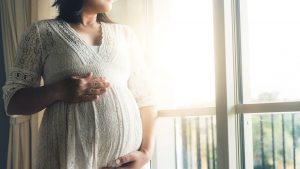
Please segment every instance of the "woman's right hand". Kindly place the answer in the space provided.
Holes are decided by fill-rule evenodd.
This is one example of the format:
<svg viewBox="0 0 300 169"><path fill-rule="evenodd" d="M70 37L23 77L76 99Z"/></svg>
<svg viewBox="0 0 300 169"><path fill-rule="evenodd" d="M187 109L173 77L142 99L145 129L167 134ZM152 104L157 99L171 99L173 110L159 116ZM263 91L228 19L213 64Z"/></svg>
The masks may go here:
<svg viewBox="0 0 300 169"><path fill-rule="evenodd" d="M55 84L57 95L57 97L59 101L63 101L69 103L76 103L86 101L91 101L99 99L102 94L109 88L111 87L109 82L106 81L104 77L93 77L93 73L89 72L86 76L72 76L59 82Z"/></svg>

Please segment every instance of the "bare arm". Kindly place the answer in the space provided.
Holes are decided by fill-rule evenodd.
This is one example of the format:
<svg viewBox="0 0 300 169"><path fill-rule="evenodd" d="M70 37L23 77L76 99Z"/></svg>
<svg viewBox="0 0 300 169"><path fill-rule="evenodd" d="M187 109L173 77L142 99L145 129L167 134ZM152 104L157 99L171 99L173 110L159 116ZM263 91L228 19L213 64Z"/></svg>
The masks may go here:
<svg viewBox="0 0 300 169"><path fill-rule="evenodd" d="M140 110L141 117L142 121L143 131L143 136L142 143L139 150L143 151L148 155L149 159L151 159L154 151L155 139L156 128L156 124L158 117L157 111L155 107L153 106L148 106L146 107L141 107Z"/></svg>
<svg viewBox="0 0 300 169"><path fill-rule="evenodd" d="M57 88L55 84L51 84L53 85L48 85L37 87L33 87L23 88L19 90L12 96L11 100L8 105L7 112L10 115L28 115L36 113L42 110L47 107L58 99L58 92Z"/></svg>
<svg viewBox="0 0 300 169"><path fill-rule="evenodd" d="M86 77L72 76L68 78L53 84L36 87L31 87L23 88L19 90L12 96L11 100L8 105L7 111L9 115L28 115L36 113L42 110L47 107L51 104L56 101L76 102L87 101L91 101L99 98L99 95L103 94L111 84L101 77L92 77L93 73L89 73ZM91 88L94 91L90 91Z"/></svg>

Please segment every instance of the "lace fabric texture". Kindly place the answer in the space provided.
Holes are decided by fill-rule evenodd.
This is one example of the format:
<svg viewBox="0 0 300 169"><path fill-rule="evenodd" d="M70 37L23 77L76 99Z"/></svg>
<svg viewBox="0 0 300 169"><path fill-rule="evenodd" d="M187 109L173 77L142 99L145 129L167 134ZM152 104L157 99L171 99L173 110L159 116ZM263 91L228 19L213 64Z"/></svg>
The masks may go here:
<svg viewBox="0 0 300 169"><path fill-rule="evenodd" d="M37 158L34 165L36 169L58 168L63 169L76 169L82 168L97 169L101 167L113 165L113 159L139 149L142 139L142 127L139 109L144 106L156 105L156 100L150 83L149 74L138 39L132 28L126 25L107 23L102 22L103 39L98 51L89 47L63 20L50 19L36 22L30 25L23 35L19 43L16 60L3 87L2 86L5 111L8 116L12 116L7 113L8 104L14 94L22 88L39 86L42 77L45 85L53 83L72 75L83 75L93 70L95 76L104 76L112 84L112 88L103 94L100 99L96 101L75 103L55 102L46 108L39 131Z"/></svg>
<svg viewBox="0 0 300 169"><path fill-rule="evenodd" d="M128 86L131 91L133 94L137 103L138 107L148 106L152 104L152 105L156 105L157 101L155 97L153 87L152 88L149 76L150 78L150 73L147 68L147 66L143 57L144 55L141 49L143 49L142 48L136 35L132 29L128 25L127 28L129 30L130 34L130 38L129 42L131 42L129 48L131 59L131 72L130 76L128 80Z"/></svg>
<svg viewBox="0 0 300 169"><path fill-rule="evenodd" d="M37 25L32 23L26 31L22 36L18 46L16 60L13 67L9 70L9 76L6 81L4 86L2 87L3 91L4 106L7 116L7 109L8 103L15 92L22 88L29 87L36 87L40 85L42 70L43 63L42 48L41 41Z"/></svg>

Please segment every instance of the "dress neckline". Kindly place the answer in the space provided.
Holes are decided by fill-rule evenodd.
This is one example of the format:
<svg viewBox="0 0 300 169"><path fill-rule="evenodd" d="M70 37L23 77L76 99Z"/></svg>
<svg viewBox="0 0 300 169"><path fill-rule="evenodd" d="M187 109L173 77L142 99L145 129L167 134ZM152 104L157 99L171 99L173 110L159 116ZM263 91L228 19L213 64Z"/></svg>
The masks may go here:
<svg viewBox="0 0 300 169"><path fill-rule="evenodd" d="M99 45L89 45L93 50L98 51L99 47Z"/></svg>
<svg viewBox="0 0 300 169"><path fill-rule="evenodd" d="M98 49L96 52L93 48L91 51L95 53L97 56L101 50L102 49L105 42L106 33L105 31L105 27L104 29L105 22L100 21L101 35L100 41L100 45L92 45L88 44L85 40L83 40L79 34L75 29L71 27L69 23L63 20L62 21L63 23L69 31L70 32L74 35L79 42L86 46L90 48L90 46L97 46L98 48Z"/></svg>
<svg viewBox="0 0 300 169"><path fill-rule="evenodd" d="M113 62L116 58L117 57L111 57L113 50L117 44L117 37L114 33L111 27L112 25L104 22L100 22L102 23L102 42L98 48L98 52L94 49L88 44L80 38L77 32L70 26L69 26L67 22L61 19L52 19L54 23L53 24L49 24L58 35L78 54L78 57L83 65L91 65L101 62L99 63L107 64Z"/></svg>

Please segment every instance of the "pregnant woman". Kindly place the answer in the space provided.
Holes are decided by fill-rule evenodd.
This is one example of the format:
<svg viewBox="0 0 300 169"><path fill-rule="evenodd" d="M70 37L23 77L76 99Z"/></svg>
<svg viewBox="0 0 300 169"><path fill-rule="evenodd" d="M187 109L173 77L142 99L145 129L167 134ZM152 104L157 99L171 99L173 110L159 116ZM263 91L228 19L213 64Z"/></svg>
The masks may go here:
<svg viewBox="0 0 300 169"><path fill-rule="evenodd" d="M156 100L153 94L138 38L131 27L111 21L105 13L111 9L112 5L111 0L56 0L53 5L58 8L59 14L55 19L36 21L29 26L22 37L17 50L17 59L10 72L7 80L2 88L6 114L10 116L17 115L29 115L40 111L46 107L39 131L39 137L36 158L32 169L102 169L106 168L131 169L141 169L151 158L153 153L157 112L155 108ZM41 77L44 81L44 86L40 86Z"/></svg>

